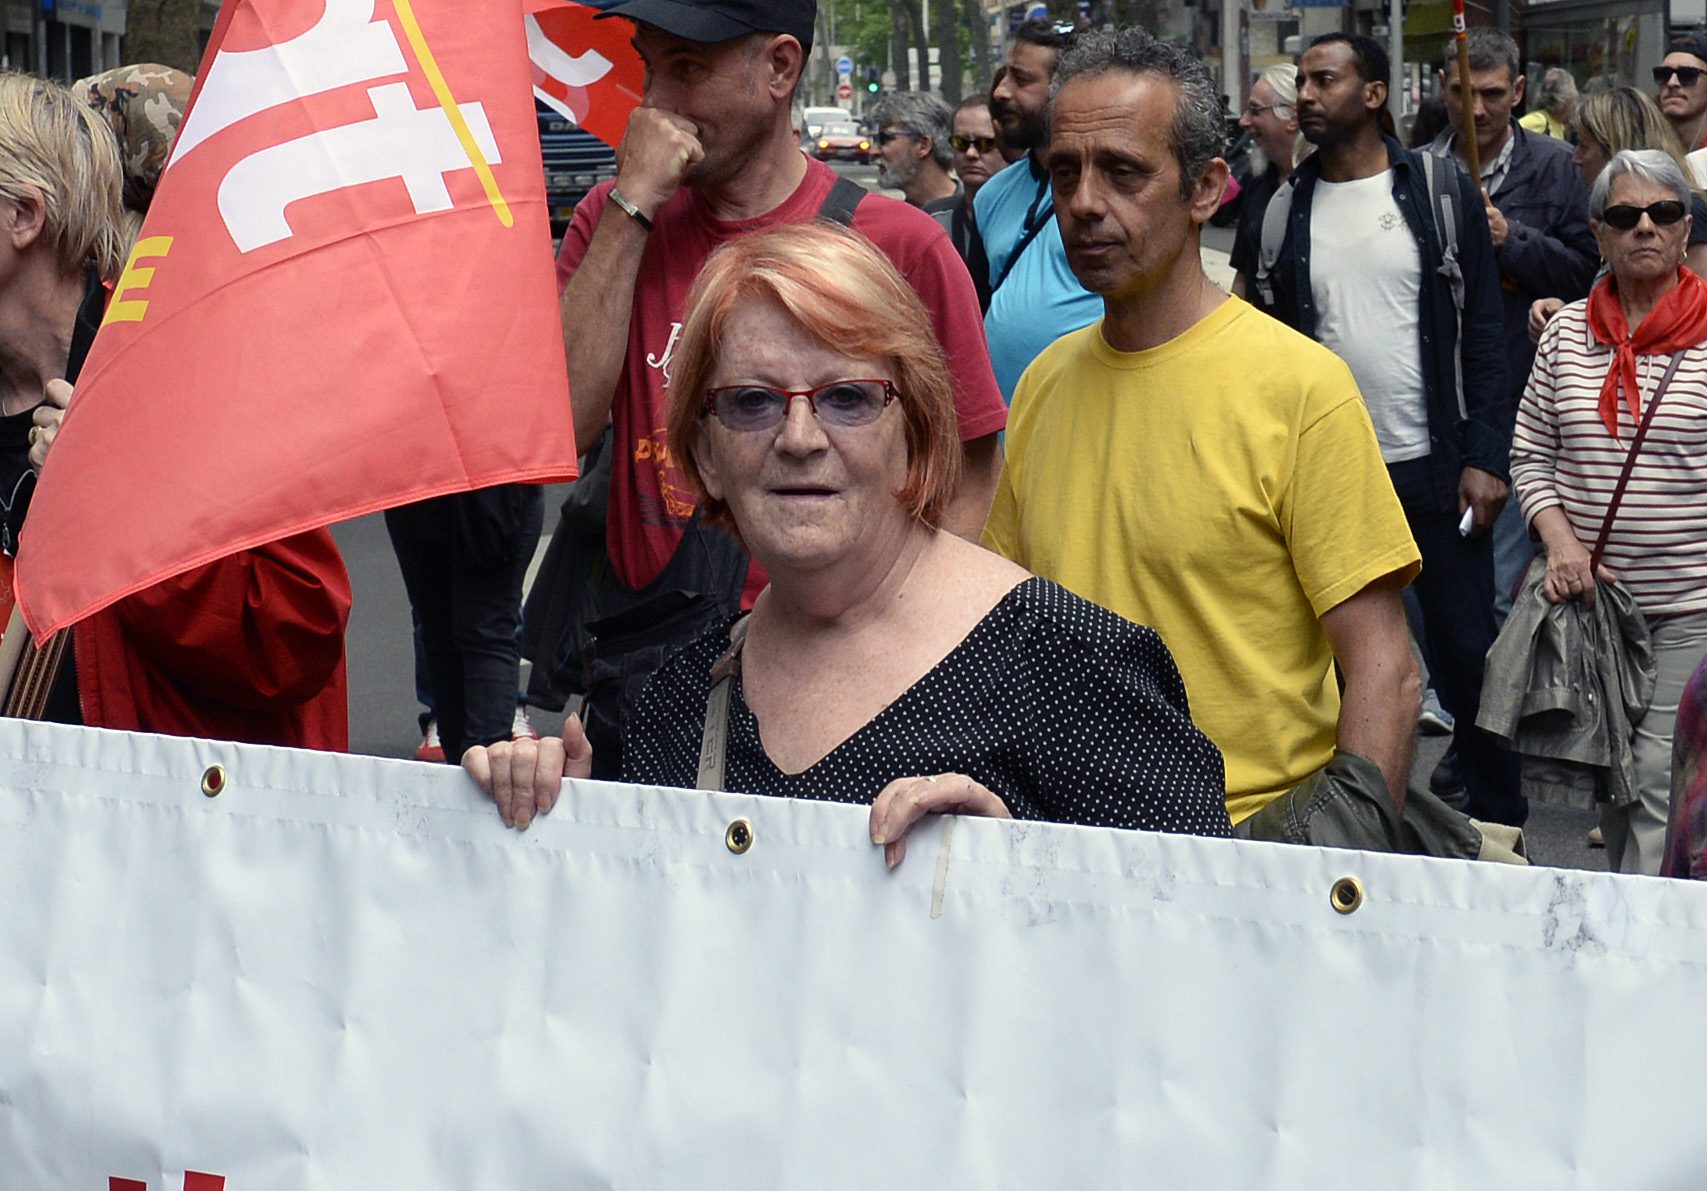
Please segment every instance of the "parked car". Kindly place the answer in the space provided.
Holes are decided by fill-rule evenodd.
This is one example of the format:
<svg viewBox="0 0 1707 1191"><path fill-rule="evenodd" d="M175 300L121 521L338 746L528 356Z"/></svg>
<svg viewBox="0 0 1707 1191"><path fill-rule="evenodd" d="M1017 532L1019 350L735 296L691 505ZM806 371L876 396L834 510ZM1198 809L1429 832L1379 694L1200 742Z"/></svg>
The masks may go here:
<svg viewBox="0 0 1707 1191"><path fill-rule="evenodd" d="M866 164L869 160L872 142L852 123L837 122L827 124L822 128L814 145L814 155L821 160L851 160Z"/></svg>
<svg viewBox="0 0 1707 1191"><path fill-rule="evenodd" d="M571 218L576 205L585 194L602 181L617 175L615 150L543 103L535 100L545 177L546 191L553 236L560 236Z"/></svg>
<svg viewBox="0 0 1707 1191"><path fill-rule="evenodd" d="M848 110L838 107L806 107L804 111L806 140L810 142L819 138L825 125L835 123L852 123L855 119Z"/></svg>

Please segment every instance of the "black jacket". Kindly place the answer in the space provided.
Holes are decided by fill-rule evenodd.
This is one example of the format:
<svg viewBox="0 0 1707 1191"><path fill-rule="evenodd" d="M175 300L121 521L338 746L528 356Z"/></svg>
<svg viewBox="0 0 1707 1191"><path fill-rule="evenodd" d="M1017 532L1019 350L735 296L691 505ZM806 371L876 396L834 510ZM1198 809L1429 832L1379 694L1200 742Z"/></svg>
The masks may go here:
<svg viewBox="0 0 1707 1191"><path fill-rule="evenodd" d="M1508 393L1507 428L1511 425L1533 362L1535 348L1527 329L1529 306L1544 296L1574 301L1587 296L1598 269L1599 249L1588 225L1588 193L1573 163L1570 147L1562 141L1528 132L1512 121L1514 143L1508 173L1491 201L1508 222L1507 240L1495 253L1501 281ZM1451 150L1452 130L1447 130L1428 146L1430 151L1457 162Z"/></svg>
<svg viewBox="0 0 1707 1191"><path fill-rule="evenodd" d="M1510 415L1505 412L1507 385L1498 273L1480 192L1461 171L1457 174L1464 225L1458 236L1458 261L1465 289L1462 346L1459 342L1459 319L1430 212L1427 185L1420 157L1386 136L1394 198L1416 241L1424 279L1418 334L1430 433L1429 471L1437 512L1456 512L1458 476L1465 467L1475 467L1509 482ZM1320 177L1320 155L1310 155L1297 168L1286 237L1272 273L1276 299L1270 314L1314 339L1319 321L1310 276L1310 221L1314 189ZM1462 396L1456 380L1462 355Z"/></svg>

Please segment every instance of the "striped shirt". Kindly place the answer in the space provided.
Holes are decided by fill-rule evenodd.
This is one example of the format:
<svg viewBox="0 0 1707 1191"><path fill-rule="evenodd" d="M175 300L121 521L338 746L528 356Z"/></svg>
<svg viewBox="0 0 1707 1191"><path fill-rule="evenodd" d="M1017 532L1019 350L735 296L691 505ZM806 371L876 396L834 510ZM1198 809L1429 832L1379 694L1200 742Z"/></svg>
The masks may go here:
<svg viewBox="0 0 1707 1191"><path fill-rule="evenodd" d="M1707 610L1707 344L1687 349L1649 429L1609 536L1603 563L1630 591L1645 615L1666 615ZM1617 440L1609 434L1599 412L1599 394L1615 353L1594 341L1588 327L1586 300L1567 304L1546 326L1517 416L1511 454L1513 482L1527 523L1546 508L1561 507L1584 548L1592 550L1639 421L1620 400ZM1671 358L1664 355L1637 356L1641 412L1645 411Z"/></svg>

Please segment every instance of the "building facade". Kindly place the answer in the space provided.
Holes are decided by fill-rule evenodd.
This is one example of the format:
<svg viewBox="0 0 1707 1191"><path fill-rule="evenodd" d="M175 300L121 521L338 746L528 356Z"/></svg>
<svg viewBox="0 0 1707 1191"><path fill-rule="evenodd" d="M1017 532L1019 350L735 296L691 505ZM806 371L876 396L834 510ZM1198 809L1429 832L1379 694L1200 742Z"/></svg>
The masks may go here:
<svg viewBox="0 0 1707 1191"><path fill-rule="evenodd" d="M122 39L126 27L126 0L0 0L0 67L70 81L122 64Z"/></svg>

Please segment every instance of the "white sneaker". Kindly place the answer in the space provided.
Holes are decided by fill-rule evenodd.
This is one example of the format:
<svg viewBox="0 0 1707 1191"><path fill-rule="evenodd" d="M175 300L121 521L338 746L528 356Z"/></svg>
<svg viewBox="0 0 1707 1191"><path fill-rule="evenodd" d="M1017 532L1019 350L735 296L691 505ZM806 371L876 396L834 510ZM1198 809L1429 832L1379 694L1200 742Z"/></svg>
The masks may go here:
<svg viewBox="0 0 1707 1191"><path fill-rule="evenodd" d="M527 713L525 705L518 704L512 726L512 739L518 740L525 739L539 740L540 736L532 725Z"/></svg>
<svg viewBox="0 0 1707 1191"><path fill-rule="evenodd" d="M414 758L418 761L442 764L446 760L436 720L429 721L422 741L415 751Z"/></svg>

